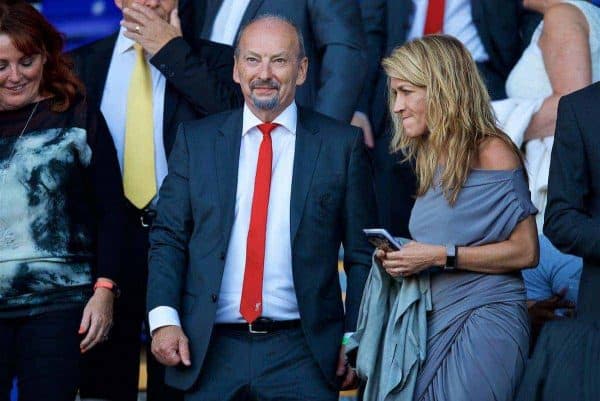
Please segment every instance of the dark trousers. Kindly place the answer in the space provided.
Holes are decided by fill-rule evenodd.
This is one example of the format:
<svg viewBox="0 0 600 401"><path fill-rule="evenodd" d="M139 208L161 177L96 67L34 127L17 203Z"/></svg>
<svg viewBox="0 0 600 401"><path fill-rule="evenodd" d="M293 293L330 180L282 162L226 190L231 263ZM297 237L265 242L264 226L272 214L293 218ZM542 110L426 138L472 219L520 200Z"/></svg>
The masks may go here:
<svg viewBox="0 0 600 401"><path fill-rule="evenodd" d="M80 307L69 310L45 313L31 317L0 319L0 401L9 401L14 376L17 376L19 401L74 401L77 392L80 364L80 353L79 344L81 339L78 332L82 314Z"/></svg>
<svg viewBox="0 0 600 401"><path fill-rule="evenodd" d="M148 240L149 229L141 224L139 210L128 203L127 218L123 225L127 242L123 247L123 265L120 276L121 297L116 300L115 305L114 325L109 336L109 340L97 346L84 356L80 394L85 398L98 398L113 401L137 401L139 374L142 327L145 317L145 304L147 281L147 257L149 245ZM148 349L147 355L148 375L147 401L177 401L182 399L182 394L164 384L164 368L156 362Z"/></svg>
<svg viewBox="0 0 600 401"><path fill-rule="evenodd" d="M265 334L255 334L227 329L221 329L216 325L198 381L185 396L185 401L302 401L308 400L321 401L337 401L339 392L329 384L310 351L300 328L287 329Z"/></svg>

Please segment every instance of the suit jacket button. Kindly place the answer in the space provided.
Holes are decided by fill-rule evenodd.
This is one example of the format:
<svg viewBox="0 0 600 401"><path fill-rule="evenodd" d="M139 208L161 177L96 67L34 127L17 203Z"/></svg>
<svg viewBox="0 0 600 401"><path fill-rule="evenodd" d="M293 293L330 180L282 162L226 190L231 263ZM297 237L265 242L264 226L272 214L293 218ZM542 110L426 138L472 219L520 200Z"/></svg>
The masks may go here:
<svg viewBox="0 0 600 401"><path fill-rule="evenodd" d="M216 303L218 298L217 294L213 294L215 293L211 294L211 298L213 303Z"/></svg>
<svg viewBox="0 0 600 401"><path fill-rule="evenodd" d="M226 253L224 252L223 251L220 255L220 260L223 260L221 261L225 260L226 256Z"/></svg>

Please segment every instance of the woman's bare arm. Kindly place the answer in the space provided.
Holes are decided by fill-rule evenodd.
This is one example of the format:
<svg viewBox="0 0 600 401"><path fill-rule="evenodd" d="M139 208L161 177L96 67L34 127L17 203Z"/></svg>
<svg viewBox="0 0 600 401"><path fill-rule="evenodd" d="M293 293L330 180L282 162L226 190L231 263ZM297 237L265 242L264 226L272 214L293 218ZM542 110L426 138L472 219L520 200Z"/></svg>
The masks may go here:
<svg viewBox="0 0 600 401"><path fill-rule="evenodd" d="M545 68L550 80L553 92L550 96L545 99L540 109L533 117L525 133L525 140L553 136L555 127L558 102L560 97L591 84L591 58L589 46L589 28L586 18L578 8L566 3L560 3L549 8L544 15L544 26L539 42L539 46L542 52Z"/></svg>

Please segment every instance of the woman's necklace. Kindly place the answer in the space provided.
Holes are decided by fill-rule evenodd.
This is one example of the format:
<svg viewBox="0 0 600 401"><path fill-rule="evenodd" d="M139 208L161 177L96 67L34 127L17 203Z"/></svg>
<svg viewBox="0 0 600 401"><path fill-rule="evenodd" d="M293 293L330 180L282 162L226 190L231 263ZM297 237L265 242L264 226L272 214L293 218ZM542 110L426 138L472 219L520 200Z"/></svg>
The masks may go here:
<svg viewBox="0 0 600 401"><path fill-rule="evenodd" d="M2 207L3 203L2 196L4 192L10 190L5 187L7 177L15 155L19 141L27 129L29 124L37 110L39 103L38 101L33 108L24 126L14 143L6 164L6 168L0 171L2 178L0 185L0 209L7 210ZM0 249L5 248L14 247L16 238L9 228L10 226L0 217Z"/></svg>

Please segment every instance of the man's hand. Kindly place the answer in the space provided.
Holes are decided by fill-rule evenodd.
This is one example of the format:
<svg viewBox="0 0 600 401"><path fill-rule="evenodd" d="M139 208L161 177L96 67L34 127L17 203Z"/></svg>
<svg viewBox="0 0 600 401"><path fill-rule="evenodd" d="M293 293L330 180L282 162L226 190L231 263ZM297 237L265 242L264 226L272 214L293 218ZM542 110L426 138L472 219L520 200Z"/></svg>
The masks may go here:
<svg viewBox="0 0 600 401"><path fill-rule="evenodd" d="M534 301L527 301L528 310L531 320L533 326L541 326L547 321L559 319L566 317L573 316L575 305L574 303L564 298L566 292L561 292L561 293L544 300ZM565 309L565 315L563 316L555 314L558 309Z"/></svg>
<svg viewBox="0 0 600 401"><path fill-rule="evenodd" d="M354 369L349 366L345 353L345 347L343 344L340 349L340 350L336 375L342 379L341 390L347 390L354 389L358 387L358 377Z"/></svg>
<svg viewBox="0 0 600 401"><path fill-rule="evenodd" d="M365 145L369 148L374 148L375 142L372 128L368 118L363 112L357 111L356 110L351 121L351 125L361 128L363 132L364 140Z"/></svg>
<svg viewBox="0 0 600 401"><path fill-rule="evenodd" d="M172 326L164 326L159 328L154 331L152 339L151 350L153 354L160 363L167 366L174 366L180 363L186 366L190 366L191 364L188 339L181 328L182 327L170 325Z"/></svg>
<svg viewBox="0 0 600 401"><path fill-rule="evenodd" d="M132 2L131 7L123 9L123 14L128 18L121 21L121 25L128 30L123 35L138 43L152 56L165 46L168 42L177 37L181 37L182 33L177 7L171 12L169 22L161 18L159 14L151 8Z"/></svg>

